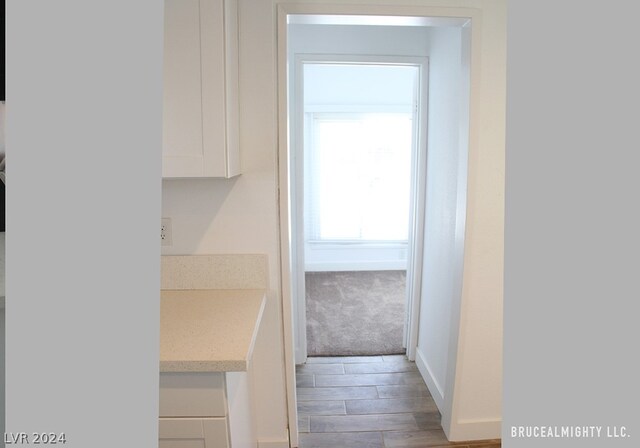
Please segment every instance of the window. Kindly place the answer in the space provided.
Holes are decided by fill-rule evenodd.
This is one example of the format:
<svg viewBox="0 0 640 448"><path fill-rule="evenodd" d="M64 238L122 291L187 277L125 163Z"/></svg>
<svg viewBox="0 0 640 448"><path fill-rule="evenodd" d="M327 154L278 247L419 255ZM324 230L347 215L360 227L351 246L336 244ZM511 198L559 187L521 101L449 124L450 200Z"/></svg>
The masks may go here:
<svg viewBox="0 0 640 448"><path fill-rule="evenodd" d="M308 207L307 224L308 240L318 242L404 242L408 240L410 198L411 160L413 137L413 114L409 112L377 112L375 106L367 106L368 112L311 112L305 114L307 172L310 188L307 194Z"/></svg>

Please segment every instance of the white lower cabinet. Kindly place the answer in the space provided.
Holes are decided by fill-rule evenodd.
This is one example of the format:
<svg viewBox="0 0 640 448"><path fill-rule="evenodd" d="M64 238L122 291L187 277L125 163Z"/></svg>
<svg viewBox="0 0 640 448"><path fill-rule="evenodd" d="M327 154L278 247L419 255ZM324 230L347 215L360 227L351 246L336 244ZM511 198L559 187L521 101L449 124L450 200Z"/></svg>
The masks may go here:
<svg viewBox="0 0 640 448"><path fill-rule="evenodd" d="M253 448L257 446L253 422L251 397L252 395L248 372L162 372L160 376L160 397L159 448Z"/></svg>
<svg viewBox="0 0 640 448"><path fill-rule="evenodd" d="M226 418L160 418L159 427L159 448L229 448L230 444L228 435Z"/></svg>

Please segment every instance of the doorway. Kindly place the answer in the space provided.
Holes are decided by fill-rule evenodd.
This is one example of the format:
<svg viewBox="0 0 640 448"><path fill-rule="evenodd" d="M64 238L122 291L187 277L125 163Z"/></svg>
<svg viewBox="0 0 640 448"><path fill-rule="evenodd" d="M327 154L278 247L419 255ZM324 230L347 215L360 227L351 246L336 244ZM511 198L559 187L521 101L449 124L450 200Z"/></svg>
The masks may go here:
<svg viewBox="0 0 640 448"><path fill-rule="evenodd" d="M308 23L306 18L289 19L289 58L290 161L288 182L291 186L292 288L294 299L295 364L305 363L308 353L325 355L410 353L417 334L417 305L420 288L420 263L426 152L428 62L426 45L428 30L423 27L405 27L373 25L337 25L329 23ZM316 285L329 281L334 297L342 295L336 289L352 291L350 304L321 297L312 307L306 307L306 300L314 301L313 292L322 293ZM392 301L387 294L378 303L388 302L390 313L367 302L368 298L354 291L358 288L371 290L371 285L379 285L378 291L394 289ZM385 328L375 333L376 314L390 318L393 346L383 347L390 340L384 336ZM349 340L364 340L373 334L367 347L350 353ZM324 325L316 319L327 310L343 319L325 319ZM355 328L352 338L340 328ZM374 339L385 342L376 353ZM338 347L333 336L338 336L345 345ZM350 308L356 303L366 313Z"/></svg>
<svg viewBox="0 0 640 448"><path fill-rule="evenodd" d="M298 299L303 296L305 253L299 249L304 247L304 189L299 187L304 175L302 155L296 152L297 140L305 137L295 134L296 111L303 110L293 91L301 88L295 76L296 54L336 55L350 57L357 55L373 58L429 58L429 67L423 73L425 86L428 71L430 95L426 95L426 88L420 89L419 109L418 160L413 166L417 173L412 173L409 233L414 240L407 244L407 323L404 327L404 340L408 362L413 360L442 414L443 428L448 429L453 399L459 319L466 196L466 167L469 142L469 115L470 19L455 15L461 11L434 10L427 8L412 8L417 16L380 16L364 7L368 16L326 14L330 6L279 6L279 107L281 144L280 162L283 292L285 303L285 339L291 350L287 354L290 424L294 429L296 410L295 372L292 366L306 362L306 329L299 324L306 317ZM313 50L294 48L301 35L314 45ZM359 8L344 8L339 14ZM361 36L357 39L352 38L354 31Z"/></svg>
<svg viewBox="0 0 640 448"><path fill-rule="evenodd" d="M405 353L407 296L406 277L409 248L414 242L410 230L413 190L420 150L421 91L426 88L427 59L420 58L348 55L296 54L292 95L296 104L292 132L295 159L296 194L302 196L301 227L303 246L298 248L300 263L298 298L301 308L299 327L306 332L306 351L308 356L385 355Z"/></svg>

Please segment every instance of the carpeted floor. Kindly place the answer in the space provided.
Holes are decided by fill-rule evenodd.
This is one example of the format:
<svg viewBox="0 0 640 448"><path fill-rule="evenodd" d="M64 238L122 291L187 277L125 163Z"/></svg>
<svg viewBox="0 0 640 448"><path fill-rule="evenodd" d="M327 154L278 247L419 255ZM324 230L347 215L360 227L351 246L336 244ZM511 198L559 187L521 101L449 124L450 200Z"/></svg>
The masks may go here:
<svg viewBox="0 0 640 448"><path fill-rule="evenodd" d="M406 271L360 271L358 272L307 272L305 276L306 289L307 344L308 356L352 356L402 354L406 352L402 345L402 338L404 319Z"/></svg>

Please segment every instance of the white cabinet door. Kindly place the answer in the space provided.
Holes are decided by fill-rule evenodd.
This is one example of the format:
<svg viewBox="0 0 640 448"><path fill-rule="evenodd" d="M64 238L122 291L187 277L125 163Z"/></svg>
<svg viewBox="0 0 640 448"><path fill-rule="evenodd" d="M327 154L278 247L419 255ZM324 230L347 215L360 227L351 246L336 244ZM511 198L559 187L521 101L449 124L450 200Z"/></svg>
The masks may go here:
<svg viewBox="0 0 640 448"><path fill-rule="evenodd" d="M203 161L202 125L200 50L200 0L165 0L164 68L163 123L163 177L173 177L202 175Z"/></svg>
<svg viewBox="0 0 640 448"><path fill-rule="evenodd" d="M225 374L221 372L181 372L177 373L161 372L159 382L160 386L159 405L160 417L226 417L227 409L225 389Z"/></svg>
<svg viewBox="0 0 640 448"><path fill-rule="evenodd" d="M165 0L164 76L163 135L163 178L208 177L231 177L240 174L238 140L238 67L237 0Z"/></svg>
<svg viewBox="0 0 640 448"><path fill-rule="evenodd" d="M230 448L227 427L227 422L225 418L208 418L204 419L174 418L161 418L159 424L159 448Z"/></svg>

